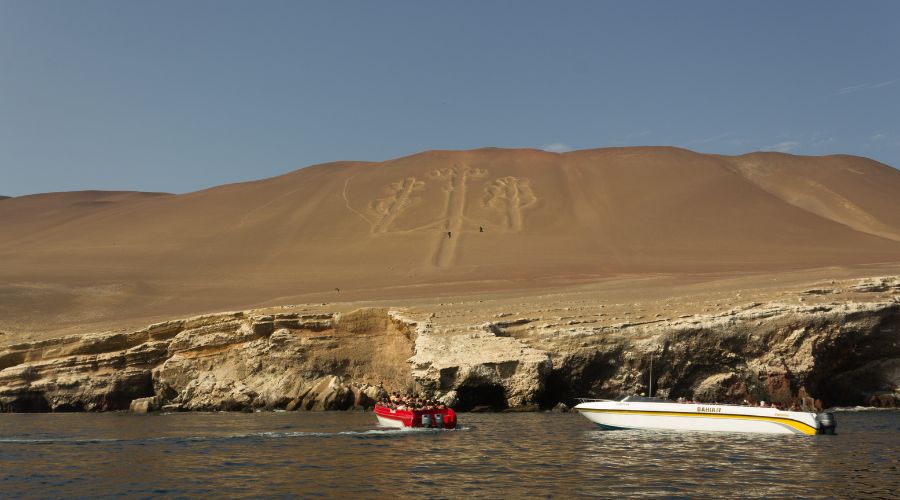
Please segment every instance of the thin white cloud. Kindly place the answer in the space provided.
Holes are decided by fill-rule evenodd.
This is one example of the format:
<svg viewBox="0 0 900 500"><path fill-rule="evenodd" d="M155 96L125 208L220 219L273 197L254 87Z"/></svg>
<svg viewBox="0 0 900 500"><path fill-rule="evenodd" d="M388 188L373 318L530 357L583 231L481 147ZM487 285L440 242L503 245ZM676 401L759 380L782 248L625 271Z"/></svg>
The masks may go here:
<svg viewBox="0 0 900 500"><path fill-rule="evenodd" d="M819 147L836 142L834 137L825 137L814 135L811 140L811 145L814 147Z"/></svg>
<svg viewBox="0 0 900 500"><path fill-rule="evenodd" d="M541 147L541 149L548 152L559 153L563 153L568 152L573 150L573 148L566 144L559 142L553 143Z"/></svg>
<svg viewBox="0 0 900 500"><path fill-rule="evenodd" d="M899 80L889 80L891 81L887 81L878 83L872 85L871 88L878 88L888 86L893 84L897 82Z"/></svg>
<svg viewBox="0 0 900 500"><path fill-rule="evenodd" d="M783 141L770 146L766 149L770 151L782 152L785 153L793 151L797 149L801 146L801 143L796 141Z"/></svg>
<svg viewBox="0 0 900 500"><path fill-rule="evenodd" d="M863 145L863 149L868 150L878 147L879 148L884 148L885 146L900 145L900 136L895 138L888 134L879 132L869 136L867 141Z"/></svg>
<svg viewBox="0 0 900 500"><path fill-rule="evenodd" d="M866 90L870 90L884 87L889 86L894 84L899 80L896 79L874 83L868 83L851 86L843 88L838 90L837 95L843 95Z"/></svg>

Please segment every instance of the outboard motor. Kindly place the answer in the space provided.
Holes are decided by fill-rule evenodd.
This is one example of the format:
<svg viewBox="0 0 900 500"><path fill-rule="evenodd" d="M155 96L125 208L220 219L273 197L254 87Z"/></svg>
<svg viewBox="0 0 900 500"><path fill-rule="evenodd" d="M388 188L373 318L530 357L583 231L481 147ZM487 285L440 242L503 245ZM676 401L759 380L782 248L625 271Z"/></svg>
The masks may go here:
<svg viewBox="0 0 900 500"><path fill-rule="evenodd" d="M421 415L421 423L423 428L430 428L432 424L432 415L430 414L425 414Z"/></svg>
<svg viewBox="0 0 900 500"><path fill-rule="evenodd" d="M817 414L816 419L818 427L818 434L833 435L835 434L836 424L836 420L833 413L829 412L822 412Z"/></svg>
<svg viewBox="0 0 900 500"><path fill-rule="evenodd" d="M433 415L434 427L441 429L443 429L443 414L435 414Z"/></svg>

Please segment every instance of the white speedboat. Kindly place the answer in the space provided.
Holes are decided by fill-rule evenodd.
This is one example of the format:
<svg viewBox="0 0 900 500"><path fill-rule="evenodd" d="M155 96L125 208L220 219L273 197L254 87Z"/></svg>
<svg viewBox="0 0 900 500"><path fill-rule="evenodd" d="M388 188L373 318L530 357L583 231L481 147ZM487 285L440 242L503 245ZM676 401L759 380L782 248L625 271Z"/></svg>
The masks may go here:
<svg viewBox="0 0 900 500"><path fill-rule="evenodd" d="M679 403L662 399L633 396L629 396L618 400L586 400L574 408L584 416L606 429L661 429L670 430L794 434L810 435L834 433L835 421L832 414L782 410L770 407L689 403Z"/></svg>

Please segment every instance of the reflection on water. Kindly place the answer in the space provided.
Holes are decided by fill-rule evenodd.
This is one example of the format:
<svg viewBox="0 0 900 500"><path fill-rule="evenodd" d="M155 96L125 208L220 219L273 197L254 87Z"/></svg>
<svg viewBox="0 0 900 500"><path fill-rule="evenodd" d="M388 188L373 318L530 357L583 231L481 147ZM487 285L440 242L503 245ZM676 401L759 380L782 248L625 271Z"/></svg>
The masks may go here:
<svg viewBox="0 0 900 500"><path fill-rule="evenodd" d="M330 496L391 495L456 497L470 495L482 497L633 496L890 496L900 488L898 461L900 454L900 411L838 413L838 436L748 435L635 431L601 431L575 414L462 414L460 431L403 431L376 428L372 413L166 414L162 415L92 414L0 415L0 496L127 495Z"/></svg>

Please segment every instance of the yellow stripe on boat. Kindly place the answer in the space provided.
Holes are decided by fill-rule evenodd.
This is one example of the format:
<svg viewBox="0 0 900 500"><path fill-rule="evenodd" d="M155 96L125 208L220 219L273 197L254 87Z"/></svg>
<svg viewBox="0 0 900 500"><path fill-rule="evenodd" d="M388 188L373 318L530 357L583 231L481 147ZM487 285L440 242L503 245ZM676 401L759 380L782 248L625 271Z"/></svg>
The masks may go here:
<svg viewBox="0 0 900 500"><path fill-rule="evenodd" d="M623 414L634 414L660 416L711 418L719 418L768 421L789 426L807 435L816 435L816 428L802 422L788 418L730 414L720 414L681 412L648 411L642 410L597 409L583 408L577 410L584 412L593 412Z"/></svg>

